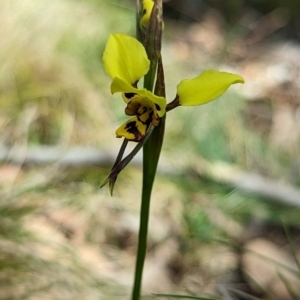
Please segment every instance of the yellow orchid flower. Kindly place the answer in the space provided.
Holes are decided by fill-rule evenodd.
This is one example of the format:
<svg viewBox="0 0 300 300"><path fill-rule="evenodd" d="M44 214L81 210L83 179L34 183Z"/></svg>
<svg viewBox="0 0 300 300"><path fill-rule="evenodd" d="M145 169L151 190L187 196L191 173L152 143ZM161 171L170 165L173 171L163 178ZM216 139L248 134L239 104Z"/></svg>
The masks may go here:
<svg viewBox="0 0 300 300"><path fill-rule="evenodd" d="M125 113L130 116L134 116L116 130L116 137L124 137L129 140L138 142L143 139L150 125L157 126L159 123L159 118L165 114L166 102L165 98L154 95L152 92L145 89L137 89L137 82L148 72L150 63L143 45L135 39L124 34L112 34L109 38L104 51L103 58L103 62L106 73L112 78L111 90L112 94L121 91L123 99L127 105Z"/></svg>
<svg viewBox="0 0 300 300"><path fill-rule="evenodd" d="M121 92L123 99L127 105L125 112L128 116L134 116L116 130L116 136L125 138L130 141L139 142L143 140L150 125L157 126L161 117L167 112L178 106L193 106L205 104L221 96L232 85L238 83L244 83L244 79L240 76L235 74L213 70L205 70L198 76L192 79L186 79L181 81L177 87L177 93L175 99L167 105L165 97L160 97L145 89L138 89L137 84L140 79L148 72L150 63L145 50L142 44L134 38L124 34L111 34L108 40L103 56L103 62L106 73L112 78L111 89L112 94Z"/></svg>

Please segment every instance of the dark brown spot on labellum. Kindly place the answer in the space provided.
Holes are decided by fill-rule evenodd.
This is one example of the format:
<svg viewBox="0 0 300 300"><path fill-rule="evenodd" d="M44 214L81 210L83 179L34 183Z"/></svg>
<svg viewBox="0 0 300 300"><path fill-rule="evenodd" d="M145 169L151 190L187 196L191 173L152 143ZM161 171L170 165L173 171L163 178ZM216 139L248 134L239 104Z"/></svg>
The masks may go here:
<svg viewBox="0 0 300 300"><path fill-rule="evenodd" d="M161 109L159 105L155 103L155 108L156 106L157 111L161 111Z"/></svg>
<svg viewBox="0 0 300 300"><path fill-rule="evenodd" d="M130 98L134 97L135 93L130 93L132 92L128 93L124 93L124 94L127 99L132 99Z"/></svg>
<svg viewBox="0 0 300 300"><path fill-rule="evenodd" d="M139 132L136 121L132 121L132 122L127 123L125 129L128 132L134 135L135 137L134 141L138 142L142 140L145 137Z"/></svg>

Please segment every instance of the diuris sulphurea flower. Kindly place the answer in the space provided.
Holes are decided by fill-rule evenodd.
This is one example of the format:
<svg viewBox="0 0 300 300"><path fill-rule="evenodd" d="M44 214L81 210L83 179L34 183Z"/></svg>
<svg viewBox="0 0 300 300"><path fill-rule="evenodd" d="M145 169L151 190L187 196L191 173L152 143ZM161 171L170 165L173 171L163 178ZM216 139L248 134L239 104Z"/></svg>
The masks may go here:
<svg viewBox="0 0 300 300"><path fill-rule="evenodd" d="M160 124L160 119L169 111L180 106L196 106L205 104L212 101L225 93L230 86L237 83L244 83L244 79L240 76L235 74L213 70L205 70L195 78L182 80L177 86L176 96L173 101L168 103L164 97L158 96L144 88L138 88L138 84L141 78L147 74L149 70L150 62L144 47L138 40L125 34L118 33L110 35L103 54L103 63L106 73L112 78L111 89L111 93L121 93L123 99L126 105L125 114L132 117L116 130L116 134L117 138L124 137L124 141L116 161L110 173L101 186L109 182L112 194L114 184L118 175L141 148L152 132L153 128ZM122 159L128 141L138 142L138 144L130 154L126 158Z"/></svg>
<svg viewBox="0 0 300 300"><path fill-rule="evenodd" d="M150 125L157 126L161 117L168 111L178 106L193 106L205 104L221 96L231 85L244 82L243 78L238 75L225 72L220 72L216 70L205 70L198 76L192 79L186 79L181 81L178 85L175 99L167 105L165 97L156 96L150 91L143 88L139 89L137 85L140 79L148 72L150 63L143 45L135 39L127 35L118 33L110 35L103 56L103 62L106 73L112 78L111 89L112 94L119 92L122 93L122 97L127 105L125 109L125 115L134 116L116 130L116 136L125 138L130 141L139 142L143 140Z"/></svg>

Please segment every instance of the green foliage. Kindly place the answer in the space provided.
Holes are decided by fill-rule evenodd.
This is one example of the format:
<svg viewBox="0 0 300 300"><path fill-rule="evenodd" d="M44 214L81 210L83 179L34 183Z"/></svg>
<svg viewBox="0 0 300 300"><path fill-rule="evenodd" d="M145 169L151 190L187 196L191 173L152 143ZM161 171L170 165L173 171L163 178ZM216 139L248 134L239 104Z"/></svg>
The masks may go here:
<svg viewBox="0 0 300 300"><path fill-rule="evenodd" d="M194 238L198 239L200 242L209 243L215 240L218 232L217 228L213 225L210 219L204 211L200 208L190 211L186 212L190 214L191 215L186 215L185 219L188 227L188 231L190 235Z"/></svg>

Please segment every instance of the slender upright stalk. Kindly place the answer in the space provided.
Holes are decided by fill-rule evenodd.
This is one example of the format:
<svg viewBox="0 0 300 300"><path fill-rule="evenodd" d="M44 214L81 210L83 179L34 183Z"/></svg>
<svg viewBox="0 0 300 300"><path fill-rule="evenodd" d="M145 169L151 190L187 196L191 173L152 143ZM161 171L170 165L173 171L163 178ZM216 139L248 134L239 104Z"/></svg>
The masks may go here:
<svg viewBox="0 0 300 300"><path fill-rule="evenodd" d="M148 227L150 207L151 194L154 180L163 141L165 124L165 117L160 119L160 123L153 131L143 148L143 175L142 198L140 216L140 225L135 273L134 284L132 294L132 300L139 300L140 298L143 271L147 248ZM163 71L160 52L161 44L162 18L162 0L155 0L155 4L152 13L145 36L144 44L150 61L150 69L144 80L144 87L148 90L154 90L154 84L155 76L157 73L157 79L155 87L155 93L160 96L165 96L164 81ZM137 37L142 37L138 28L137 33Z"/></svg>

